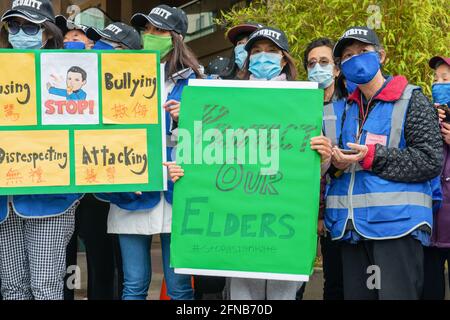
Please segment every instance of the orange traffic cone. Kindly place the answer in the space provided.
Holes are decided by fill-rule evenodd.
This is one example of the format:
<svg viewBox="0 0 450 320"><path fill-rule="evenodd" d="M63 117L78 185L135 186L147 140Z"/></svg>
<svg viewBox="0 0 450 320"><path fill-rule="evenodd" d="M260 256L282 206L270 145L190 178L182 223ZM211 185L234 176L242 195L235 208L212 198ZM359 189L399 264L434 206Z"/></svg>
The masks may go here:
<svg viewBox="0 0 450 320"><path fill-rule="evenodd" d="M160 293L160 300L171 300L169 296L167 294L167 290L166 283L164 278L163 276L162 283ZM194 289L194 277L192 277L192 286Z"/></svg>
<svg viewBox="0 0 450 320"><path fill-rule="evenodd" d="M160 300L170 300L170 298L167 294L167 289L165 279L163 278L161 287L160 296Z"/></svg>

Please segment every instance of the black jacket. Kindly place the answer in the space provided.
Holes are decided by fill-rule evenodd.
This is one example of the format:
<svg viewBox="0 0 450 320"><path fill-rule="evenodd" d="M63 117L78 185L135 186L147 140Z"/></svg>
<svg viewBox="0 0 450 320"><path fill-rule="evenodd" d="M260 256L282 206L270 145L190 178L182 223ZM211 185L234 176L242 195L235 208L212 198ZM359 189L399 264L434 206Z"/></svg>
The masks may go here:
<svg viewBox="0 0 450 320"><path fill-rule="evenodd" d="M375 152L371 168L374 173L385 179L400 182L421 182L433 179L440 174L443 160L443 142L441 137L437 110L425 95L419 90L415 90L412 95L408 108L405 123L404 134L407 147L402 150L395 148L389 148L378 143L375 148ZM373 100L382 100L387 97L395 95L399 98L408 81L403 77L399 76L388 79L388 83L376 94ZM349 100L357 101L359 96L358 91L349 97ZM342 121L344 122L345 114Z"/></svg>

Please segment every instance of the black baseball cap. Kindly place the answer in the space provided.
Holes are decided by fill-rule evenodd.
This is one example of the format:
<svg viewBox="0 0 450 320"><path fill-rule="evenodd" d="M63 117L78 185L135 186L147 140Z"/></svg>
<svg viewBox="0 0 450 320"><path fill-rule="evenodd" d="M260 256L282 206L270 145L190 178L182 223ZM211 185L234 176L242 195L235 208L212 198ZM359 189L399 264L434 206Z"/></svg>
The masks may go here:
<svg viewBox="0 0 450 320"><path fill-rule="evenodd" d="M101 30L92 27L88 28L86 34L88 38L94 41L97 41L103 38L107 40L123 44L130 49L135 50L141 50L141 39L140 35L138 31L132 27L124 23L120 22L116 22L108 25L105 29Z"/></svg>
<svg viewBox="0 0 450 320"><path fill-rule="evenodd" d="M50 0L14 0L12 3L11 9L6 11L2 16L1 21L4 21L10 18L15 17L19 17L27 20L33 23L38 24L48 21L55 23L55 17L53 8L52 4Z"/></svg>
<svg viewBox="0 0 450 320"><path fill-rule="evenodd" d="M360 26L356 26L348 29L346 31L343 35L337 42L333 50L333 55L338 58L341 57L343 51L348 44L354 40L373 45L379 46L380 42L377 35L373 29L366 27Z"/></svg>
<svg viewBox="0 0 450 320"><path fill-rule="evenodd" d="M287 37L284 32L278 29L268 27L264 27L257 30L251 34L248 41L245 46L245 50L249 52L256 41L266 39L271 41L275 44L282 50L289 52L289 46Z"/></svg>
<svg viewBox="0 0 450 320"><path fill-rule="evenodd" d="M131 17L131 25L139 29L143 29L149 23L158 28L169 31L173 31L179 34L181 34L184 38L187 33L188 27L188 20L187 16L184 11L178 8L167 6L169 5L159 5L151 10L148 15L141 13L137 13Z"/></svg>
<svg viewBox="0 0 450 320"><path fill-rule="evenodd" d="M68 20L65 16L61 15L59 15L55 17L55 23L59 28L62 31L63 35L72 30L79 30L86 34L89 27L83 25L79 25L70 20Z"/></svg>
<svg viewBox="0 0 450 320"><path fill-rule="evenodd" d="M224 72L228 72L229 68L228 67L230 63L230 59L226 57L218 56L212 60L208 65L205 71L206 74L211 75L220 75L226 73Z"/></svg>
<svg viewBox="0 0 450 320"><path fill-rule="evenodd" d="M227 33L227 37L229 41L235 45L236 45L239 40L244 36L249 36L255 31L259 29L264 27L264 25L258 23L254 23L248 22L250 23L245 23L237 25L229 29Z"/></svg>

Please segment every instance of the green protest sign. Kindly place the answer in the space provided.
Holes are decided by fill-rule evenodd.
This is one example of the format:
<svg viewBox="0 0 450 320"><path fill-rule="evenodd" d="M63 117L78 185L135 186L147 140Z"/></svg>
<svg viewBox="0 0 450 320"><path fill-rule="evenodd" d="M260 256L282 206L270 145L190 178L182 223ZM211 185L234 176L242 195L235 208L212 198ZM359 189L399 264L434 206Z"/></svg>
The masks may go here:
<svg viewBox="0 0 450 320"><path fill-rule="evenodd" d="M2 70L0 77L0 195L138 191L151 191L164 190L166 182L163 176L163 169L165 139L164 114L161 110L160 66L158 53L149 51L87 51L65 50L0 50L0 63Z"/></svg>
<svg viewBox="0 0 450 320"><path fill-rule="evenodd" d="M175 185L173 214L171 254L171 264L179 273L306 281L312 272L316 253L320 179L320 156L310 148L310 139L321 134L322 122L323 91L314 89L311 83L280 82L217 81L200 80L191 82L183 91L179 130L177 160L186 172Z"/></svg>

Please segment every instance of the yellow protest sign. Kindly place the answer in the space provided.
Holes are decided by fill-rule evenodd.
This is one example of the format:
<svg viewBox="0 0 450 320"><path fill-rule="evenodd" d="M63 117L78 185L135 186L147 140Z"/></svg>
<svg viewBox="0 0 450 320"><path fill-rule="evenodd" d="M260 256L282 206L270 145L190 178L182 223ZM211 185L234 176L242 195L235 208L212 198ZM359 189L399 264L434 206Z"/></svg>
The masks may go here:
<svg viewBox="0 0 450 320"><path fill-rule="evenodd" d="M38 131L0 131L0 187L4 187L61 186L65 186L70 185L70 173L69 132L65 130L58 130Z"/></svg>
<svg viewBox="0 0 450 320"><path fill-rule="evenodd" d="M34 53L15 53L13 62L10 54L1 52L0 55L0 64L1 68L0 77L0 126L21 126L36 125L37 121L36 98L35 57Z"/></svg>
<svg viewBox="0 0 450 320"><path fill-rule="evenodd" d="M103 123L110 124L158 124L158 84L157 55L146 53L133 55L117 53L105 53L101 54L102 87Z"/></svg>
<svg viewBox="0 0 450 320"><path fill-rule="evenodd" d="M116 130L76 130L74 139L75 141L75 159L76 185L96 185L148 183L148 166L147 137L147 129L118 129Z"/></svg>

